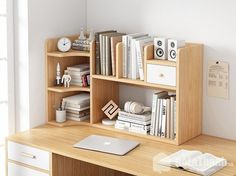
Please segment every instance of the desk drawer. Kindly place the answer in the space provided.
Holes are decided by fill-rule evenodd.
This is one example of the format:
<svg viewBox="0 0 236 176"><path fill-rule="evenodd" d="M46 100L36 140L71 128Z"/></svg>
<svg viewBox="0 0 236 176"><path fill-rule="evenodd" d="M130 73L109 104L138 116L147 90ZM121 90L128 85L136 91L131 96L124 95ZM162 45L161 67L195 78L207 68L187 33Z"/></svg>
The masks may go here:
<svg viewBox="0 0 236 176"><path fill-rule="evenodd" d="M150 83L165 85L172 86L176 86L176 67L166 66L159 65L153 64L147 64L147 82Z"/></svg>
<svg viewBox="0 0 236 176"><path fill-rule="evenodd" d="M49 176L49 174L44 173L37 171L36 171L32 169L21 166L10 162L8 162L8 176Z"/></svg>
<svg viewBox="0 0 236 176"><path fill-rule="evenodd" d="M14 142L8 141L8 159L16 161L32 166L43 169L49 171L49 166L50 156L49 152L45 151L35 148L20 144Z"/></svg>

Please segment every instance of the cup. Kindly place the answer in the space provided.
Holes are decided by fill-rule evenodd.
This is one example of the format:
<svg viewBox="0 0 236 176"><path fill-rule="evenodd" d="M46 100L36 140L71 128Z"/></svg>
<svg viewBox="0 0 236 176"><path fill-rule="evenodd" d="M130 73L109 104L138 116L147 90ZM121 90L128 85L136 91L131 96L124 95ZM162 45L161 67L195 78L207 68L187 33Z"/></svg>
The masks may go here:
<svg viewBox="0 0 236 176"><path fill-rule="evenodd" d="M66 120L66 110L56 110L56 122L61 123L65 122Z"/></svg>

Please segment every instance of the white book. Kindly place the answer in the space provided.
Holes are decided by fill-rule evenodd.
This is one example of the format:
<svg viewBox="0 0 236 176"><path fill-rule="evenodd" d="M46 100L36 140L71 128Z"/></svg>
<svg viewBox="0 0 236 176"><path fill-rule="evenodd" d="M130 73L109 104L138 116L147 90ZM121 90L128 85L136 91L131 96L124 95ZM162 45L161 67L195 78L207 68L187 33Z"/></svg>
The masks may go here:
<svg viewBox="0 0 236 176"><path fill-rule="evenodd" d="M127 71L128 67L126 66L128 66L127 59L128 55L127 54L128 46L127 48L128 44L128 35L123 35L125 36L122 36L123 51L123 77L126 78L128 77Z"/></svg>
<svg viewBox="0 0 236 176"><path fill-rule="evenodd" d="M128 117L129 117L136 120L143 121L147 121L151 120L151 112L146 112L142 114L134 114L126 112L121 110L120 112L119 110L119 116Z"/></svg>
<svg viewBox="0 0 236 176"><path fill-rule="evenodd" d="M175 117L174 112L175 114L174 109L174 104L175 98L176 97L172 96L170 98L170 138L173 139L175 138L175 126L174 128L175 124L175 120L174 119Z"/></svg>
<svg viewBox="0 0 236 176"><path fill-rule="evenodd" d="M155 130L156 120L157 104L158 97L159 99L160 97L168 95L168 92L160 92L153 94L152 104L152 108L151 119L150 135L155 135Z"/></svg>
<svg viewBox="0 0 236 176"><path fill-rule="evenodd" d="M78 104L79 106L79 104L88 103L86 102L90 101L90 94L88 93L81 93L79 94L63 98L63 101L66 102L74 104Z"/></svg>
<svg viewBox="0 0 236 176"><path fill-rule="evenodd" d="M132 128L138 130L148 130L149 132L150 128L150 125L143 125L131 123L130 128Z"/></svg>
<svg viewBox="0 0 236 176"><path fill-rule="evenodd" d="M75 104L70 102L67 102L63 100L62 103L62 107L66 108L66 107L81 108L86 107L90 105L90 101L88 101L84 103L79 104Z"/></svg>
<svg viewBox="0 0 236 176"><path fill-rule="evenodd" d="M89 115L82 117L79 118L68 115L67 118L67 119L77 121L81 122L79 121L83 121L91 117L89 116L91 115Z"/></svg>
<svg viewBox="0 0 236 176"><path fill-rule="evenodd" d="M146 45L153 44L153 38L148 38L140 41L136 41L135 43L136 47L137 61L138 69L140 80L144 80L144 48Z"/></svg>
<svg viewBox="0 0 236 176"><path fill-rule="evenodd" d="M103 63L103 58L104 60L103 55L103 38L101 33L99 36L100 45L99 50L100 48L100 62L101 74L105 73L104 72Z"/></svg>
<svg viewBox="0 0 236 176"><path fill-rule="evenodd" d="M176 138L176 132L177 126L176 113L176 99L174 102L174 138Z"/></svg>
<svg viewBox="0 0 236 176"><path fill-rule="evenodd" d="M156 118L155 124L155 128L154 126L155 129L154 132L155 130L154 135L157 136L159 135L159 129L160 117L160 113L161 101L160 100L162 99L158 99L157 102L156 107L157 105L156 110L155 118Z"/></svg>
<svg viewBox="0 0 236 176"><path fill-rule="evenodd" d="M170 167L180 168L185 170L191 172L204 176L209 176L215 173L227 165L227 161L223 158L217 157L211 154L207 153L203 153L199 151L198 151L179 150L181 151L179 151L168 156L164 158L159 161L159 164Z"/></svg>
<svg viewBox="0 0 236 176"><path fill-rule="evenodd" d="M131 67L129 67L131 71L131 79L134 79L135 80L140 78L139 74L138 65L137 51L136 48L136 41L141 41L146 39L150 39L152 37L146 36L142 37L140 37L131 39L130 44L130 63Z"/></svg>
<svg viewBox="0 0 236 176"><path fill-rule="evenodd" d="M118 116L118 120L125 121L132 123L134 123L144 125L150 125L151 124L151 120L147 121L141 121L131 118L133 117L122 116Z"/></svg>
<svg viewBox="0 0 236 176"><path fill-rule="evenodd" d="M90 106L86 106L88 107L78 108L70 107L66 107L65 110L71 110L79 112L82 111L86 110L90 108Z"/></svg>
<svg viewBox="0 0 236 176"><path fill-rule="evenodd" d="M128 36L127 39L127 74L128 78L131 78L132 69L131 58L131 39L139 38L141 37L148 36L148 34L135 33L133 34L126 35Z"/></svg>
<svg viewBox="0 0 236 176"><path fill-rule="evenodd" d="M161 132L161 137L165 138L166 136L166 113L167 99L163 99L162 102L162 111L161 112L162 114L161 119L162 117Z"/></svg>
<svg viewBox="0 0 236 176"><path fill-rule="evenodd" d="M160 108L158 116L159 116L158 120L159 120L158 124L158 128L156 133L154 134L161 137L162 127L162 122L163 118L162 118L163 104L163 99L160 99Z"/></svg>
<svg viewBox="0 0 236 176"><path fill-rule="evenodd" d="M134 128L130 128L129 131L130 132L142 134L146 135L149 134L149 130L142 130L138 129L138 130Z"/></svg>
<svg viewBox="0 0 236 176"><path fill-rule="evenodd" d="M102 37L102 63L103 71L102 75L106 75L106 38L103 34Z"/></svg>
<svg viewBox="0 0 236 176"><path fill-rule="evenodd" d="M117 128L118 126L120 130L121 129L129 130L129 129L131 125L131 124L132 123L119 120L116 120L115 126L116 124Z"/></svg>
<svg viewBox="0 0 236 176"><path fill-rule="evenodd" d="M67 66L67 70L72 71L80 72L83 71L88 70L90 66L88 65L90 64L78 64L80 65L76 65L68 67Z"/></svg>
<svg viewBox="0 0 236 176"><path fill-rule="evenodd" d="M170 107L170 100L168 97L166 107L166 138L168 138L169 140L170 136L170 127L171 129L170 124L170 118L171 114Z"/></svg>

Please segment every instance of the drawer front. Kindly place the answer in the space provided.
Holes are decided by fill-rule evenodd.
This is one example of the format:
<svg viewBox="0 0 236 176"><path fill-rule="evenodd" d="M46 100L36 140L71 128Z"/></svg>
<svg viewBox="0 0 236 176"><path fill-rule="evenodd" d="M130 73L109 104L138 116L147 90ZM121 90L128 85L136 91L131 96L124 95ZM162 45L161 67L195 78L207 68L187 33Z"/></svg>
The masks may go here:
<svg viewBox="0 0 236 176"><path fill-rule="evenodd" d="M8 176L49 176L49 174L44 173L31 169L21 166L18 165L10 162L8 162Z"/></svg>
<svg viewBox="0 0 236 176"><path fill-rule="evenodd" d="M20 144L14 142L8 141L8 159L10 159L16 161L32 166L43 169L49 171L49 166L50 156L49 152L45 151L35 148Z"/></svg>
<svg viewBox="0 0 236 176"><path fill-rule="evenodd" d="M165 85L172 86L176 86L176 67L165 66L153 64L147 64L147 82L150 83Z"/></svg>

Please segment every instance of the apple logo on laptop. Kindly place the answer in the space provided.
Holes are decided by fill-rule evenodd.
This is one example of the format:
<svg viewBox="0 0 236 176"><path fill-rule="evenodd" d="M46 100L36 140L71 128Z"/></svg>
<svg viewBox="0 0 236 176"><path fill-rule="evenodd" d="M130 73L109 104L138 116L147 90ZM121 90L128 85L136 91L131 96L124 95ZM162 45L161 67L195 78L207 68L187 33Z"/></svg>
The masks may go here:
<svg viewBox="0 0 236 176"><path fill-rule="evenodd" d="M108 146L106 145L111 145L111 142L104 142L104 145Z"/></svg>

